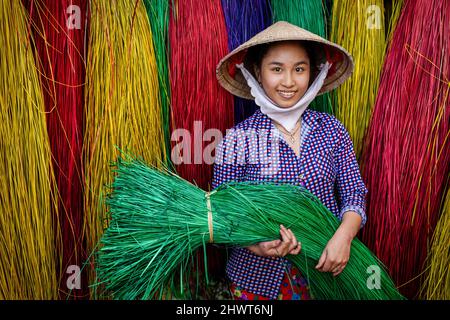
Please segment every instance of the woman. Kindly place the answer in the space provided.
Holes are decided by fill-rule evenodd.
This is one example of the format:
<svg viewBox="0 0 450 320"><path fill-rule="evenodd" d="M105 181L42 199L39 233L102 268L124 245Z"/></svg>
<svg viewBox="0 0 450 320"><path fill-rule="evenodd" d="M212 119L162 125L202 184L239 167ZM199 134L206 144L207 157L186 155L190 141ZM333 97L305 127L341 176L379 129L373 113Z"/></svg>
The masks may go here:
<svg viewBox="0 0 450 320"><path fill-rule="evenodd" d="M316 195L341 221L340 226L328 243L315 267L321 272L331 272L336 277L343 271L349 259L352 240L365 222L365 196L367 191L362 180L349 134L340 122L333 116L307 109L310 102L318 95L336 88L351 74L353 63L349 54L341 47L307 31L285 22L278 22L255 36L222 59L217 68L218 79L222 86L235 95L255 100L260 109L253 115L230 130L217 148L214 170L213 188L230 181L272 181L302 185ZM231 282L232 295L237 299L310 299L307 283L299 271L288 262L285 255L301 253L301 245L290 230L280 225L280 239L256 244L248 247L233 249L226 270Z"/></svg>

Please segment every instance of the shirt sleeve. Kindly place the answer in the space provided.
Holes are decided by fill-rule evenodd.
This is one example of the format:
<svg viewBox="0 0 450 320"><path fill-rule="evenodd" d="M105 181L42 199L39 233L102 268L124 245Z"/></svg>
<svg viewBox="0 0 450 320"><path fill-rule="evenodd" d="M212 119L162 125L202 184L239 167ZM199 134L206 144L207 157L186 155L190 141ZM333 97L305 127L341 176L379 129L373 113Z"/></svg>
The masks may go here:
<svg viewBox="0 0 450 320"><path fill-rule="evenodd" d="M242 181L245 175L246 161L246 143L245 138L242 138L239 134L239 130L231 129L224 138L218 145L216 149L216 154L213 171L213 175L212 188L215 189L221 185L235 180L237 182Z"/></svg>
<svg viewBox="0 0 450 320"><path fill-rule="evenodd" d="M345 212L354 211L362 217L361 228L364 226L367 220L366 213L366 195L368 191L362 179L359 167L354 150L352 141L349 134L343 125L339 123L340 138L335 156L337 167L337 190L340 202L340 208L339 217L341 220Z"/></svg>

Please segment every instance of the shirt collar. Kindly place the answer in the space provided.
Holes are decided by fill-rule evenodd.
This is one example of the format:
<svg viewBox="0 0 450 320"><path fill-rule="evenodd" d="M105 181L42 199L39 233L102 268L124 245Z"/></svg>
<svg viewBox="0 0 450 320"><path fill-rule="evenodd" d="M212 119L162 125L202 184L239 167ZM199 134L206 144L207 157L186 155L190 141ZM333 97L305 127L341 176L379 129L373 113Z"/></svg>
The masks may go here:
<svg viewBox="0 0 450 320"><path fill-rule="evenodd" d="M302 115L302 121L312 128L321 123L322 117L321 113L313 111L314 110L307 109ZM259 125L259 128L269 130L273 129L272 128L272 122L270 118L266 115L262 113L260 109L258 109L255 113L256 118Z"/></svg>

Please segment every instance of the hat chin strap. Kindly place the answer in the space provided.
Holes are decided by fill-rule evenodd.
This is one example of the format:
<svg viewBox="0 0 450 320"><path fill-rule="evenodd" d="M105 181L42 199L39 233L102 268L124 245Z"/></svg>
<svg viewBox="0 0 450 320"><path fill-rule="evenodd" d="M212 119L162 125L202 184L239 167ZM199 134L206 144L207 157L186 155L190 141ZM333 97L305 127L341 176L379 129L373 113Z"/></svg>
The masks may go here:
<svg viewBox="0 0 450 320"><path fill-rule="evenodd" d="M310 103L314 100L321 88L331 66L332 65L328 62L319 66L320 72L314 81L299 101L292 106L287 108L282 108L275 104L266 94L264 90L250 72L246 69L242 63L236 65L241 71L248 84L251 89L251 94L255 99L255 103L261 108L261 112L267 115L268 117L282 125L286 130L291 131Z"/></svg>

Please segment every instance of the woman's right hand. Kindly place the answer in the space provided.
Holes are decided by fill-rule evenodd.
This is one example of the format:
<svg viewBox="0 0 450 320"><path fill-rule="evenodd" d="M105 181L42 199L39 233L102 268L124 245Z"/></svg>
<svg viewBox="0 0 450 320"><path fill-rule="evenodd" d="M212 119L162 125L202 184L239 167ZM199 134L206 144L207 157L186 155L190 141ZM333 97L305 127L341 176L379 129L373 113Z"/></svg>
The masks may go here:
<svg viewBox="0 0 450 320"><path fill-rule="evenodd" d="M280 231L281 239L271 241L261 242L246 248L257 255L267 257L283 257L289 254L296 255L301 251L301 243L298 242L295 236L290 229L286 229L283 225L280 225Z"/></svg>

